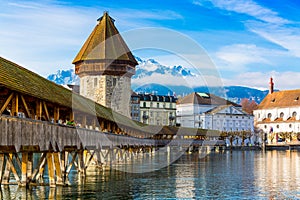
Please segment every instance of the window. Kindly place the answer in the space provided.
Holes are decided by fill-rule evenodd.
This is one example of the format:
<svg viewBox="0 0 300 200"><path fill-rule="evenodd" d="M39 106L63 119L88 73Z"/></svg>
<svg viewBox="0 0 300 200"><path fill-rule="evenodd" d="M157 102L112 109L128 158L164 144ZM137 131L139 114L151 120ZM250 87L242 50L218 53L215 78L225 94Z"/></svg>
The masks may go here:
<svg viewBox="0 0 300 200"><path fill-rule="evenodd" d="M292 114L293 117L296 117L297 116L297 112L294 111Z"/></svg>
<svg viewBox="0 0 300 200"><path fill-rule="evenodd" d="M271 112L270 114L269 112L267 116L269 117L267 118L269 118L273 117L272 116Z"/></svg>
<svg viewBox="0 0 300 200"><path fill-rule="evenodd" d="M278 128L279 128L279 125L275 126Z"/></svg>
<svg viewBox="0 0 300 200"><path fill-rule="evenodd" d="M267 125L265 125L264 128L267 129Z"/></svg>
<svg viewBox="0 0 300 200"><path fill-rule="evenodd" d="M159 108L159 103L157 103L157 108Z"/></svg>
<svg viewBox="0 0 300 200"><path fill-rule="evenodd" d="M292 128L292 124L289 124L289 128Z"/></svg>
<svg viewBox="0 0 300 200"><path fill-rule="evenodd" d="M280 114L280 118L283 118L284 117L284 113L282 111Z"/></svg>
<svg viewBox="0 0 300 200"><path fill-rule="evenodd" d="M98 83L98 79L96 78L94 78L94 87L97 87Z"/></svg>
<svg viewBox="0 0 300 200"><path fill-rule="evenodd" d="M143 107L146 107L146 102L143 102Z"/></svg>
<svg viewBox="0 0 300 200"><path fill-rule="evenodd" d="M117 82L117 79L115 78L113 78L113 86L116 86Z"/></svg>

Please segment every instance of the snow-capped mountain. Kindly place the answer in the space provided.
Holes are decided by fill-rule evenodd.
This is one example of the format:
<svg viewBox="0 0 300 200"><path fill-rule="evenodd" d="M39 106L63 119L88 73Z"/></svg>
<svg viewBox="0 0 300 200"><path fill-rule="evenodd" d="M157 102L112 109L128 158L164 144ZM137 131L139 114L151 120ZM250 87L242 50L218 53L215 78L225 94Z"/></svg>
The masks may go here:
<svg viewBox="0 0 300 200"><path fill-rule="evenodd" d="M75 74L74 69L71 69L67 70L58 70L55 74L51 74L46 78L49 80L61 85L65 85L72 84L72 85L79 84L79 77Z"/></svg>
<svg viewBox="0 0 300 200"><path fill-rule="evenodd" d="M189 70L179 65L177 66L171 66L173 67L163 65L153 59L150 59L144 60L138 57L135 57L138 63L136 67L136 73L132 78L133 82L133 84L135 79L139 79L153 75L157 74L164 75L168 75L176 77L193 77L198 76ZM77 75L75 74L74 69L70 69L68 70L60 70L55 73L56 74L51 74L46 78L49 80L61 85L73 84L77 84L79 83L79 79Z"/></svg>
<svg viewBox="0 0 300 200"><path fill-rule="evenodd" d="M142 60L141 58L137 57L134 58L138 61L138 66L136 66L136 74L132 77L133 81L134 79L138 79L150 76L156 74L167 75L171 75L177 77L189 77L187 76L193 77L198 76L190 71L190 70L179 65L177 66L171 66L173 67L163 65L153 59Z"/></svg>
<svg viewBox="0 0 300 200"><path fill-rule="evenodd" d="M152 93L162 95L170 95L174 94L182 96L186 95L192 92L206 92L214 94L228 99L237 103L241 102L241 99L246 98L254 100L258 103L265 97L268 92L246 87L234 86L216 87L196 86L192 87L188 87L184 85L172 85L172 81L170 84L164 84L156 83L157 80L153 80L154 77L168 77L164 79L173 78L177 79L176 80L180 77L187 78L198 78L198 75L193 73L189 70L179 65L177 66L172 66L172 67L163 65L153 59L144 60L138 57L135 57L139 65L136 68L136 74L132 78L132 86L135 91L139 93ZM75 84L79 85L79 77L75 73L73 68L69 70L60 70L55 73L48 76L47 79L61 85ZM137 82L146 79L151 79L152 83L143 82L143 84Z"/></svg>

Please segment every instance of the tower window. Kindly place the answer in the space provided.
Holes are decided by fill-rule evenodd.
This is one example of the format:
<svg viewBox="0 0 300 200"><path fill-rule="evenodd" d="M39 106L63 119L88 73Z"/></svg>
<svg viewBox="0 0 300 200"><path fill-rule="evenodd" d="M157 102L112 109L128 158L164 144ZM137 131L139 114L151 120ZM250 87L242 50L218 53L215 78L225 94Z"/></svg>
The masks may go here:
<svg viewBox="0 0 300 200"><path fill-rule="evenodd" d="M94 78L94 87L97 87L98 85L98 79L96 78Z"/></svg>

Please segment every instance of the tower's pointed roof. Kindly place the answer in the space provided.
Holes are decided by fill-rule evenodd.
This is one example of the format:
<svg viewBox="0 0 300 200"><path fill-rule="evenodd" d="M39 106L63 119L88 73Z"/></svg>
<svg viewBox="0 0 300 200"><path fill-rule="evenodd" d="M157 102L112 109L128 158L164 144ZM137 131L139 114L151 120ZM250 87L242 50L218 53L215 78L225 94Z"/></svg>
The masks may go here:
<svg viewBox="0 0 300 200"><path fill-rule="evenodd" d="M116 21L109 16L108 12L104 12L103 16L98 19L98 23L86 41L77 55L73 61L73 65L81 61L92 60L120 60L129 62L134 65L138 64L128 47L115 26L113 21Z"/></svg>

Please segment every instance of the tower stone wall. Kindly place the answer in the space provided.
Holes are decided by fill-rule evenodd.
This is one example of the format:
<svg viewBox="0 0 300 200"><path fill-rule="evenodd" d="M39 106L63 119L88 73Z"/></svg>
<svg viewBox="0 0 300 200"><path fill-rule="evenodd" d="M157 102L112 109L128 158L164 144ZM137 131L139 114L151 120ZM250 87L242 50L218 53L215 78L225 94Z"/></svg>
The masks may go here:
<svg viewBox="0 0 300 200"><path fill-rule="evenodd" d="M126 76L99 75L95 75L93 76L84 76L80 78L80 94L104 106L109 107L113 110L130 118L130 110L129 110L131 90L131 78Z"/></svg>

